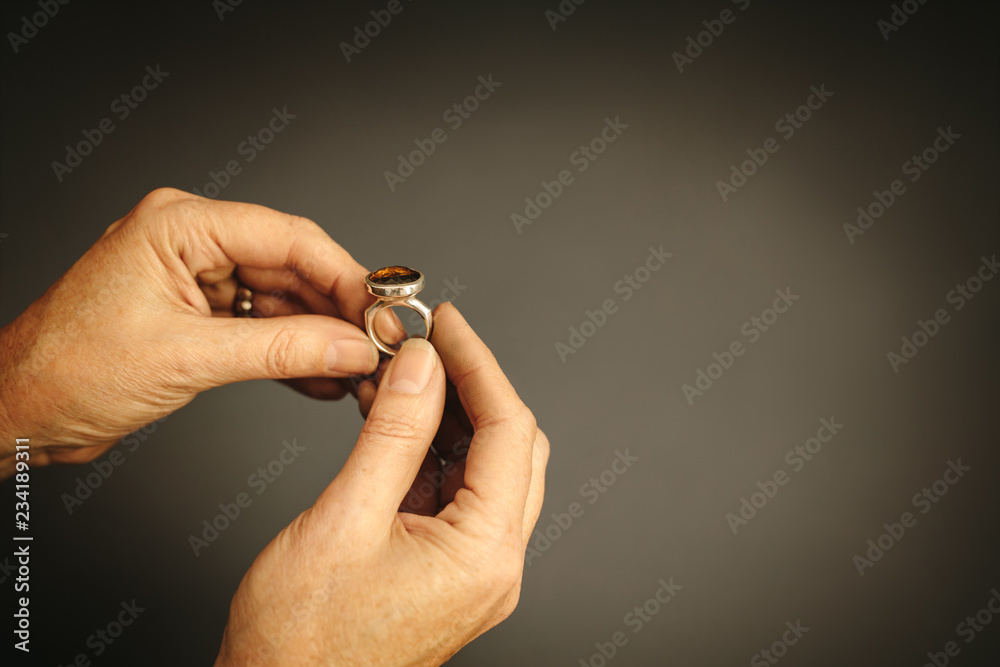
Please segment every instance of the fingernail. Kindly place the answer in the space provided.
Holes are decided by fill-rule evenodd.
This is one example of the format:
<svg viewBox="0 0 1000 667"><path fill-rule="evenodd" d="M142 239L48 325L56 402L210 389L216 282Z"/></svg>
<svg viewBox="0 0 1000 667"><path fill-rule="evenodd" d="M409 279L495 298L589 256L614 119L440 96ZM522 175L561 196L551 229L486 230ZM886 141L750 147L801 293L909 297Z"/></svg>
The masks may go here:
<svg viewBox="0 0 1000 667"><path fill-rule="evenodd" d="M381 339L390 344L395 344L407 338L407 332L393 312L389 309L385 309L378 314L375 319L375 326L376 332Z"/></svg>
<svg viewBox="0 0 1000 667"><path fill-rule="evenodd" d="M348 338L334 341L329 344L326 351L326 364L329 371L353 374L365 374L373 372L378 363L378 352L373 343L367 339Z"/></svg>
<svg viewBox="0 0 1000 667"><path fill-rule="evenodd" d="M429 382L436 363L436 353L430 343L422 338L413 338L405 340L400 350L393 361L391 366L388 386L391 390L409 394L418 394L425 390Z"/></svg>

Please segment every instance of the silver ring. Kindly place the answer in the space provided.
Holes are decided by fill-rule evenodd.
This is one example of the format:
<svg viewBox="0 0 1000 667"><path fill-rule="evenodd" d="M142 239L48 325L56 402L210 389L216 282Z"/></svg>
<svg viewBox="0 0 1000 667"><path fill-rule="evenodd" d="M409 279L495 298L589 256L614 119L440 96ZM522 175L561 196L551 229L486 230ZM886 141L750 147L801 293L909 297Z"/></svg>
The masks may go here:
<svg viewBox="0 0 1000 667"><path fill-rule="evenodd" d="M414 297L424 288L424 278L421 272L402 266L389 266L370 273L364 280L369 293L377 297L377 301L366 310L365 319L367 334L380 351L393 357L398 352L384 343L375 332L374 325L375 317L380 310L397 306L407 307L417 312L423 317L426 329L425 339L430 339L432 333L433 319L431 310L423 303Z"/></svg>

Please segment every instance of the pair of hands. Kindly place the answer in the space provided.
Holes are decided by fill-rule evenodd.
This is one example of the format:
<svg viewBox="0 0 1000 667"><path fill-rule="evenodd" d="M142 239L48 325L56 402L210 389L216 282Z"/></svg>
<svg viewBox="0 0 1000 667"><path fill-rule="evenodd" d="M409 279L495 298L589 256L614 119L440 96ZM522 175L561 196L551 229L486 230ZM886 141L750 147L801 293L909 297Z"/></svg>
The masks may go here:
<svg viewBox="0 0 1000 667"><path fill-rule="evenodd" d="M294 520L260 553L235 594L217 665L437 665L510 614L518 599L526 545L541 507L549 443L487 349L453 306L437 308L433 346L419 338L405 342L376 385L369 381L358 388L359 405L367 420L346 465L313 505ZM364 311L372 301L362 285L366 270L311 221L253 205L215 201L164 188L153 192L108 231L49 291L0 332L0 474L11 474L14 437L31 437L33 464L92 461L124 435L189 403L199 391L241 380L275 378L317 398L341 398L349 391L343 378L377 371L378 354L362 329ZM267 317L247 320L228 317L238 280L255 291L255 308ZM384 340L399 340L404 332L388 316L377 323Z"/></svg>

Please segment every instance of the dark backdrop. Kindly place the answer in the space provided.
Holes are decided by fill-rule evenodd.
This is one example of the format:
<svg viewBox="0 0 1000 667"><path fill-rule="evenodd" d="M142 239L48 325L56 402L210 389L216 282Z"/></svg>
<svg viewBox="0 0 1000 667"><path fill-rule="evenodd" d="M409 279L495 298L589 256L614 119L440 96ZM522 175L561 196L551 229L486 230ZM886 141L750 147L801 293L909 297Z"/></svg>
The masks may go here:
<svg viewBox="0 0 1000 667"><path fill-rule="evenodd" d="M999 280L969 284L971 301L952 293L1000 251L997 223L997 27L994 5L906 1L896 11L890 3L586 2L557 22L558 1L492 3L403 1L403 10L348 62L341 46L386 3L243 2L220 16L217 2L69 2L15 53L9 34L3 48L0 323L8 323L63 273L110 224L156 186L201 190L232 159L243 168L218 195L312 217L368 267L405 262L426 272L429 300L448 292L493 350L553 443L547 495L516 614L455 657L456 665L768 665L763 648L786 665L920 665L955 641L954 665L986 665L1000 653L1000 618L974 632L959 623L983 610L1000 581L996 518ZM65 664L84 652L98 665L209 664L217 650L231 596L256 553L336 476L362 424L353 402L314 403L275 383L219 388L120 447L125 461L70 514L63 500L94 467L54 467L33 474L32 656L45 665ZM209 548L194 556L188 539L293 439L306 449ZM87 638L133 600L146 611L98 658ZM107 116L116 127L72 172L56 174L52 165ZM440 126L448 138L392 191L384 175ZM284 108L296 118L250 163L238 146ZM170 73L122 120L110 103L143 79L147 65ZM501 84L456 129L441 114L476 91L480 75ZM2 31L20 32L38 4L17 0L2 9ZM594 161L573 153L599 136L607 120L624 125ZM551 202L539 193L564 170L574 179ZM946 311L934 337L913 336L940 308ZM924 344L903 364L887 356L904 352L903 336ZM669 603L652 602L662 582L679 586ZM877 214L891 196L892 204L857 231L858 206ZM786 313L770 312L778 289L790 294ZM777 122L811 100L796 127ZM651 248L672 255L645 265ZM740 186L720 194L719 180Z"/></svg>

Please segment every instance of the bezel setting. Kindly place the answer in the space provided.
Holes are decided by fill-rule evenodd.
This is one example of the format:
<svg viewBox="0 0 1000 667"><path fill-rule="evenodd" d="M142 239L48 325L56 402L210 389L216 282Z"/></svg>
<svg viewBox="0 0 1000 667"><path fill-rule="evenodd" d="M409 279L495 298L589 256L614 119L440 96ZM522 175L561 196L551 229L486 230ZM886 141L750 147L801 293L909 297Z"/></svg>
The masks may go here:
<svg viewBox="0 0 1000 667"><path fill-rule="evenodd" d="M365 279L365 283L368 290L374 296L385 299L404 299L418 294L424 287L424 277L422 273L404 266L390 266L379 269L368 274ZM394 279L398 281L403 278L403 282L383 282L387 279L378 274L390 274L397 273L402 275ZM405 274L416 276L411 279Z"/></svg>

